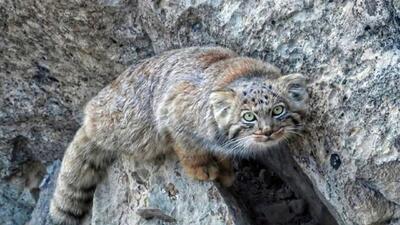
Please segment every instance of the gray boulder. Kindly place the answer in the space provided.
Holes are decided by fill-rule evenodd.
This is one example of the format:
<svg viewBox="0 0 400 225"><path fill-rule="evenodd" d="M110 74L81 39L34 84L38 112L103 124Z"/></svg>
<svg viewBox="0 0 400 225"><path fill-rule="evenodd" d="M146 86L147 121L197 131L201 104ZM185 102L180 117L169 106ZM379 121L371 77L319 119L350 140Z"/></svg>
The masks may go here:
<svg viewBox="0 0 400 225"><path fill-rule="evenodd" d="M125 224L130 225L175 224L209 224L222 225L227 224L238 225L251 224L247 215L232 195L228 193L217 184L210 182L199 182L186 177L177 159L177 157L170 156L166 157L161 157L152 162L135 162L130 156L125 156L110 169L107 178L96 190L92 212L91 224L96 225L101 225L105 224L112 225Z"/></svg>

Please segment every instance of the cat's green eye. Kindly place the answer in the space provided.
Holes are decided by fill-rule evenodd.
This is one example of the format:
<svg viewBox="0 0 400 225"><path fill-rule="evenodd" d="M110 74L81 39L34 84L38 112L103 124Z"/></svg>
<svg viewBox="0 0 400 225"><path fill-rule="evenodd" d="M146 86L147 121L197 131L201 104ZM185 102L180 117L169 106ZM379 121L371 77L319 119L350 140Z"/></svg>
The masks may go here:
<svg viewBox="0 0 400 225"><path fill-rule="evenodd" d="M256 116L251 112L247 112L243 114L242 118L247 122L252 122L256 120Z"/></svg>
<svg viewBox="0 0 400 225"><path fill-rule="evenodd" d="M273 116L278 116L282 114L283 112L284 114L285 109L283 105L278 105L274 107L272 111Z"/></svg>

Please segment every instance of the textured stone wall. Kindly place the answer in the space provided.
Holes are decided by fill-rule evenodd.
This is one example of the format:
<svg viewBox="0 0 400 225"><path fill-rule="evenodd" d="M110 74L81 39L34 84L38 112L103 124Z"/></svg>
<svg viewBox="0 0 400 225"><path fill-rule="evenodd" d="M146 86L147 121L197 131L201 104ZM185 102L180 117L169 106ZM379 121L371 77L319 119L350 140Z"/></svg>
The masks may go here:
<svg viewBox="0 0 400 225"><path fill-rule="evenodd" d="M304 177L315 192L309 199L318 197L340 224L392 224L398 224L400 216L400 68L400 0L358 0L354 1L290 0L243 1L225 0L140 1L130 0L0 0L0 169L1 187L0 206L9 209L33 210L38 194L38 182L45 172L45 167L52 161L59 158L81 122L81 109L85 102L131 63L169 49L197 45L216 44L228 47L243 55L256 57L277 65L285 73L300 72L308 76L311 95L310 117L304 143L291 150L294 165ZM295 179L290 179L298 172L286 173L282 158L276 157L275 162L265 161L295 189L301 184ZM18 218L17 214L7 211L5 215ZM19 199L11 204L8 199Z"/></svg>

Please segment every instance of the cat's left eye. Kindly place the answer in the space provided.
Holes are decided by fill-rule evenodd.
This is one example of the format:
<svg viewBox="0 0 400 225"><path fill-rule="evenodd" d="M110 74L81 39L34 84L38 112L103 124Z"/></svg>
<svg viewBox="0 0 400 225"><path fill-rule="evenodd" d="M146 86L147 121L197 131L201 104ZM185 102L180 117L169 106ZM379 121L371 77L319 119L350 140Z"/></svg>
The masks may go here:
<svg viewBox="0 0 400 225"><path fill-rule="evenodd" d="M274 107L272 111L273 116L278 116L284 113L285 109L286 108L282 105L278 105Z"/></svg>

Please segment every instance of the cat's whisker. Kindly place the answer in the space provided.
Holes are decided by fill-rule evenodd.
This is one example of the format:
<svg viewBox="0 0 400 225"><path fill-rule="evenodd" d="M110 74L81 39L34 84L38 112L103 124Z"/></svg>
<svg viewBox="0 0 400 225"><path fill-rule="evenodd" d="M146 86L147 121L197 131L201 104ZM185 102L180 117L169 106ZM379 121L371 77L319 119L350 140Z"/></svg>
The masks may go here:
<svg viewBox="0 0 400 225"><path fill-rule="evenodd" d="M298 132L298 129L290 128L289 128L285 130L287 131L285 132L292 134L294 134L301 137L305 137L304 136L302 133Z"/></svg>
<svg viewBox="0 0 400 225"><path fill-rule="evenodd" d="M289 131L288 133L301 137L303 137L305 136L297 132L291 132Z"/></svg>

